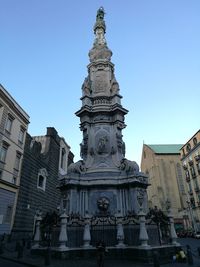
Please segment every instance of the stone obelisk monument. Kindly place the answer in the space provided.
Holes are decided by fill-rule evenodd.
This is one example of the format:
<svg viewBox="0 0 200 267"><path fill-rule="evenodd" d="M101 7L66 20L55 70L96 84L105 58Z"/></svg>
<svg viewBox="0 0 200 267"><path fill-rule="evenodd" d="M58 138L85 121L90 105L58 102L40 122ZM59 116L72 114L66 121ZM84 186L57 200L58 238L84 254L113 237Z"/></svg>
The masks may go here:
<svg viewBox="0 0 200 267"><path fill-rule="evenodd" d="M129 213L138 214L140 209L147 210L147 196L146 189L148 185L147 176L139 171L138 164L125 158L125 145L122 132L125 127L125 116L128 112L122 105L119 85L116 79L114 71L114 65L111 61L112 52L108 47L105 37L106 29L104 18L104 10L101 6L97 12L94 28L95 37L92 49L89 52L89 56L88 75L85 79L82 86L82 107L75 113L80 119L80 128L83 134L83 139L80 145L80 152L82 160L71 164L68 169L68 174L62 178L60 185L61 192L63 197L62 206L68 214L79 214L84 217L86 214L102 216L119 214L124 217Z"/></svg>

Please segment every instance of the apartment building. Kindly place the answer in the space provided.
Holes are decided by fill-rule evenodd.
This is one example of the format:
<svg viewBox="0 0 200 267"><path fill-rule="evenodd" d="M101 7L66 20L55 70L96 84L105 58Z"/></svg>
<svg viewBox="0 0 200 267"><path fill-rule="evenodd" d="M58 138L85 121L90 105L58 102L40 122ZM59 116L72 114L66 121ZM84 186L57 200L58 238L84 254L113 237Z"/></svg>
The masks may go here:
<svg viewBox="0 0 200 267"><path fill-rule="evenodd" d="M182 166L185 174L185 180L187 187L187 211L193 226L194 231L200 231L200 129L180 148Z"/></svg>
<svg viewBox="0 0 200 267"><path fill-rule="evenodd" d="M13 224L20 183L21 167L23 158L25 138L29 122L29 116L22 108L13 98L4 87L0 84L0 235L4 233L10 233Z"/></svg>

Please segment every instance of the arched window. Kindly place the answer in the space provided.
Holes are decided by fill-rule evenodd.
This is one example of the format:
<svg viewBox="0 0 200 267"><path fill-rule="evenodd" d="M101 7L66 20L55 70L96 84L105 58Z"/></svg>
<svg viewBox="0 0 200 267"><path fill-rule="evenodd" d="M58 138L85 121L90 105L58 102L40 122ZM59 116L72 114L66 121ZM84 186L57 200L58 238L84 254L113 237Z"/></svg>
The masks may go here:
<svg viewBox="0 0 200 267"><path fill-rule="evenodd" d="M198 145L197 144L197 138L195 137L194 136L193 141L194 146Z"/></svg>

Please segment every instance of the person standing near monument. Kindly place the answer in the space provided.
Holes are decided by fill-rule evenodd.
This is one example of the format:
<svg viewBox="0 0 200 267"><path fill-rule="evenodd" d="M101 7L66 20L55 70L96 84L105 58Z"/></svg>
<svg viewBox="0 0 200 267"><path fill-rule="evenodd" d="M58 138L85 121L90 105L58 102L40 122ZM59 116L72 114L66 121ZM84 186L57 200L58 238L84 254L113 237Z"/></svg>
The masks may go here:
<svg viewBox="0 0 200 267"><path fill-rule="evenodd" d="M105 243L103 241L99 241L97 244L96 249L97 247L97 267L104 267L105 254L106 250Z"/></svg>

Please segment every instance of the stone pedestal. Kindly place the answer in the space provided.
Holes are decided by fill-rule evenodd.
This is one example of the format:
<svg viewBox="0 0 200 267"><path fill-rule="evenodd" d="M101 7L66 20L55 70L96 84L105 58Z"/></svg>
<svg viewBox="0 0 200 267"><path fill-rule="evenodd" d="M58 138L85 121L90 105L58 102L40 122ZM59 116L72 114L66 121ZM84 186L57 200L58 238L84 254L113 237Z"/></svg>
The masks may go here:
<svg viewBox="0 0 200 267"><path fill-rule="evenodd" d="M85 223L83 237L83 243L84 241L83 247L86 248L91 247L90 244L91 239L90 228L90 216L87 214L86 213L85 219Z"/></svg>
<svg viewBox="0 0 200 267"><path fill-rule="evenodd" d="M139 213L139 215L138 213L140 224L140 228L139 239L141 242L141 246L139 247L145 248L149 248L150 246L148 244L148 238L149 240L146 228L146 223L145 225L146 220L145 218L145 214L141 209Z"/></svg>
<svg viewBox="0 0 200 267"><path fill-rule="evenodd" d="M68 250L68 246L67 248L66 244L68 240L67 231L67 219L68 217L65 212L60 216L61 220L61 227L59 237L59 248L57 248L61 251L65 251Z"/></svg>
<svg viewBox="0 0 200 267"><path fill-rule="evenodd" d="M121 215L118 215L116 216L117 220L117 240L118 244L115 246L119 248L125 247L124 240L124 231L122 222L122 218Z"/></svg>
<svg viewBox="0 0 200 267"><path fill-rule="evenodd" d="M173 215L171 209L169 209L168 214L168 216L170 224L170 234L171 244L174 245L180 245L177 241L177 235L175 230L174 223Z"/></svg>
<svg viewBox="0 0 200 267"><path fill-rule="evenodd" d="M42 218L40 215L36 217L35 233L34 240L34 246L33 244L32 249L36 249L40 247L40 244L39 244L41 240L41 236L40 225Z"/></svg>

